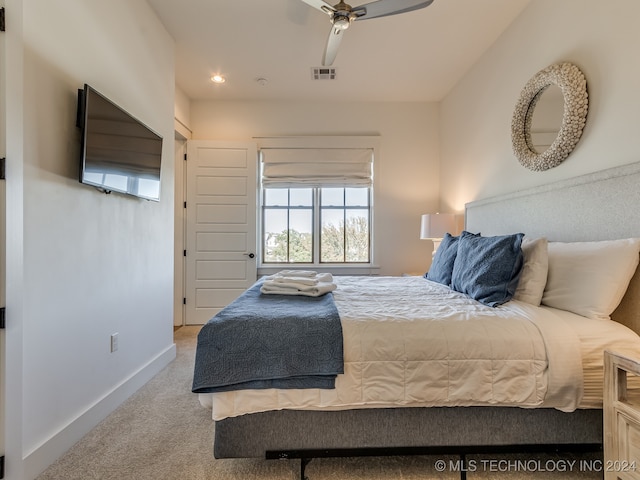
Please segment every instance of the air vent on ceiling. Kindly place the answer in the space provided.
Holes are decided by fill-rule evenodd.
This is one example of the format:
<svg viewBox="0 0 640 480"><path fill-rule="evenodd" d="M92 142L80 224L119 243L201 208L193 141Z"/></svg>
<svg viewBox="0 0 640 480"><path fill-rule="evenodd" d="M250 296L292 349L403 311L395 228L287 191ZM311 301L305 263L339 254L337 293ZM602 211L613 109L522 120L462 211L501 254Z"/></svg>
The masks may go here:
<svg viewBox="0 0 640 480"><path fill-rule="evenodd" d="M312 67L312 80L336 80L336 68L320 67Z"/></svg>

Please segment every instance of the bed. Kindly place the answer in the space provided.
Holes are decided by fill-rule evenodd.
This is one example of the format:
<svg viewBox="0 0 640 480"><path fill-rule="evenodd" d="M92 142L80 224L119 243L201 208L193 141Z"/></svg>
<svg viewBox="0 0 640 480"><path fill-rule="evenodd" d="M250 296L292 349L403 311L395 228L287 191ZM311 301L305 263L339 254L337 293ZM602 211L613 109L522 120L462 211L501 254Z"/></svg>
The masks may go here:
<svg viewBox="0 0 640 480"><path fill-rule="evenodd" d="M535 306L517 299L496 308L480 304L466 295L420 277L335 278L339 289L333 292L344 330L344 375L337 375L334 388L232 390L200 394L201 403L211 408L215 424L214 457L302 458L301 477L307 460L318 456L423 453L465 453L494 450L503 451L569 448L600 449L602 444L602 354L605 348L640 351L639 326L640 277L636 271L638 252L630 263L628 248L610 273L617 277L626 264L634 265L625 282L607 294L616 298L612 320L585 317L581 305L602 292L579 288L583 295L568 300L560 287L580 281L557 273L571 271L564 259L567 253L573 262L584 244L597 250L609 240L640 238L640 214L636 212L640 165L634 164L466 205L466 230L488 237L524 232L530 239L543 238L549 240L549 268L554 268L558 296L549 295L549 305ZM419 314L432 308L451 317L462 329L448 331L442 322L419 334L413 328ZM440 352L438 346L466 336L471 342L461 347L455 369L446 361L451 352ZM358 317L363 313L375 320L381 330L367 336ZM476 345L473 340L476 329L494 328L484 345ZM508 347L497 359L484 356L498 348L496 342ZM420 335L437 339L425 351ZM491 378L489 384L474 384L477 376ZM438 382L448 385L444 390L425 387ZM451 303L464 307L452 314ZM619 285L616 277L604 285ZM605 270L611 262L594 266ZM400 352L389 346L402 344ZM431 378L434 368L442 374ZM550 375L549 363L557 367ZM606 258L619 258L607 251ZM352 300L361 298L357 309ZM562 333L553 332L559 325Z"/></svg>

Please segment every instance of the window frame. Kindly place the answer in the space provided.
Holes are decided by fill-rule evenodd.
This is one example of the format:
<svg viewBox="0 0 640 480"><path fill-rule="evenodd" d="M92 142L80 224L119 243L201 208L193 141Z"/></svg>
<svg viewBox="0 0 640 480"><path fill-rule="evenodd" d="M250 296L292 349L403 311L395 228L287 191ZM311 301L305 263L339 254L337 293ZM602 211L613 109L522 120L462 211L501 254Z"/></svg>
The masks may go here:
<svg viewBox="0 0 640 480"><path fill-rule="evenodd" d="M264 257L265 223L265 212L267 209L276 210L284 210L288 212L292 210L311 210L312 238L312 259L315 258L316 244L316 237L315 233L316 223L316 218L315 193L312 188L312 202L311 206L291 205L291 188L287 188L287 206L275 205L271 206L265 205L266 193L266 189L259 185L260 196L259 234L260 242L259 240L260 264L267 266L280 265L296 266L297 265L313 265L315 262L265 262ZM288 237L287 246L287 258L290 258L290 240ZM290 231L290 215L287 215L287 231Z"/></svg>
<svg viewBox="0 0 640 480"><path fill-rule="evenodd" d="M372 256L372 232L371 228L373 213L371 205L373 186L365 187L361 186L323 187L319 186L309 187L300 187L311 190L311 205L291 205L291 190L296 187L285 188L281 187L260 187L260 264L266 267L281 266L295 266L299 265L310 266L370 265ZM281 262L275 261L265 261L265 217L268 210L276 211L280 210L288 212L296 210L311 210L311 262L290 262L290 241L288 237L287 252L288 261ZM345 260L341 261L322 260L322 240L323 210L334 210L343 212L344 226L350 210L366 210L368 229L367 233L368 261L350 261L346 260L348 247L345 230L343 250ZM343 205L322 205L322 188L335 188L343 190ZM346 197L348 188L367 188L367 204L347 205ZM280 188L287 191L287 205L267 205L266 200L268 188ZM287 231L290 231L290 215L287 215Z"/></svg>
<svg viewBox="0 0 640 480"><path fill-rule="evenodd" d="M329 188L343 188L343 206L322 206L322 188L326 187L319 187L314 193L314 201L317 200L317 222L313 225L318 227L317 238L317 257L314 250L314 258L317 258L317 264L324 265L341 265L370 264L372 256L372 248L371 244L373 235L371 227L373 214L372 204L373 190L373 185L368 187L349 186L339 187L328 187ZM343 216L345 228L344 237L344 246L343 248L345 260L341 262L322 261L322 229L323 221L322 214L323 210L340 210L344 212ZM368 230L368 260L365 262L351 262L346 260L347 252L346 224L347 214L348 210L361 210L366 208L368 215L367 214ZM367 196L368 203L365 207L361 205L355 206L351 206L347 205L346 196L348 188L368 188ZM314 240L316 239L314 234Z"/></svg>

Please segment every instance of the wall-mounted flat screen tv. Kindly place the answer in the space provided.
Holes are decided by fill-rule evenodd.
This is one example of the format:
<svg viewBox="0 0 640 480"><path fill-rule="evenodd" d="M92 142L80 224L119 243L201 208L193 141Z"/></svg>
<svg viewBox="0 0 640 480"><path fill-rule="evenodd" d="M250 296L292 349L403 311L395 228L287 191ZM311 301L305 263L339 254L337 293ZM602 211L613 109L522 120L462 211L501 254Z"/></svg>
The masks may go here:
<svg viewBox="0 0 640 480"><path fill-rule="evenodd" d="M160 200L160 181L162 146L162 137L85 83L84 89L78 90L78 125L82 130L82 138L80 172L80 182L97 188L107 193L118 192L155 201Z"/></svg>

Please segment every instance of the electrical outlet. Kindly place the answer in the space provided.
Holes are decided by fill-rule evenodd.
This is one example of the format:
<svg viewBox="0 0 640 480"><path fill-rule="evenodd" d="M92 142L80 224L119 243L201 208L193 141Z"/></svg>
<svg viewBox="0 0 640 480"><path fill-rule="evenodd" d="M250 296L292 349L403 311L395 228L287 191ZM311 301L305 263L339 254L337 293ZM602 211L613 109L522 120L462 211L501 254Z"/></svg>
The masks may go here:
<svg viewBox="0 0 640 480"><path fill-rule="evenodd" d="M112 353L118 350L118 332L111 334L111 351Z"/></svg>

